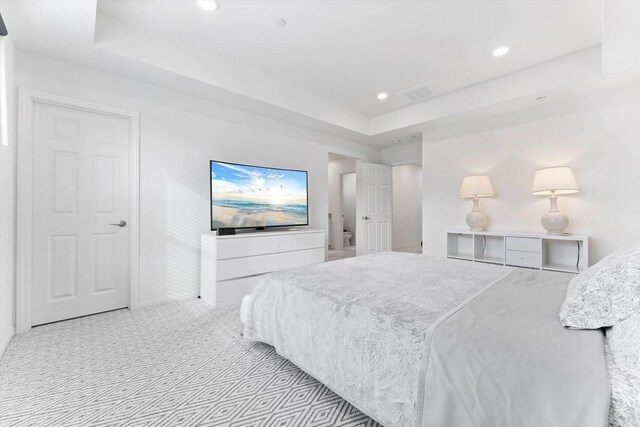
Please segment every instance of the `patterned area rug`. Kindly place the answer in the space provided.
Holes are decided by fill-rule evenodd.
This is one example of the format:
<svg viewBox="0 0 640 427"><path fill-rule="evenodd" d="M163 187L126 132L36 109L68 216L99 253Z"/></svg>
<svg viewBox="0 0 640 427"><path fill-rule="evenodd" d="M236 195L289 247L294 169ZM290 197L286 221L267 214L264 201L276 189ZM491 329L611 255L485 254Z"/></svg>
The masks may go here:
<svg viewBox="0 0 640 427"><path fill-rule="evenodd" d="M281 357L268 345L244 341L241 335L242 327L237 309L212 309L200 300L188 300L130 311L122 310L34 328L31 332L14 338L0 361L0 426L373 426L379 425L291 363Z"/></svg>

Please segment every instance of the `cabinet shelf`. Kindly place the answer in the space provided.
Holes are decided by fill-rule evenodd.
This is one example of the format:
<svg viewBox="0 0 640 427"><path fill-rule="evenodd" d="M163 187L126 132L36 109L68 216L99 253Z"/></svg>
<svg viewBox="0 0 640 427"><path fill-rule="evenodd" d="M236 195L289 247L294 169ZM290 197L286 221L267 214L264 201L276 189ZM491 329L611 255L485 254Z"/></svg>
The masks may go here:
<svg viewBox="0 0 640 427"><path fill-rule="evenodd" d="M542 266L542 270L562 272L570 273L574 273L574 274L582 272L585 269L576 267L576 265L572 265L555 263L547 263Z"/></svg>
<svg viewBox="0 0 640 427"><path fill-rule="evenodd" d="M448 258L453 259L464 260L473 261L473 257L471 255L465 256L457 256L449 255Z"/></svg>
<svg viewBox="0 0 640 427"><path fill-rule="evenodd" d="M497 256L485 256L479 255L481 256L477 256L474 260L477 262L487 263L494 264L504 265L504 258Z"/></svg>
<svg viewBox="0 0 640 427"><path fill-rule="evenodd" d="M494 232L477 232L452 230L447 233L447 258L465 260L474 262L532 268L540 270L563 272L576 274L585 270L588 266L588 236L570 235L552 236L540 233Z"/></svg>
<svg viewBox="0 0 640 427"><path fill-rule="evenodd" d="M473 260L474 253L474 241L473 236L468 235L464 234L454 233L450 233L448 236L447 249L447 253L449 257L456 259L460 259Z"/></svg>

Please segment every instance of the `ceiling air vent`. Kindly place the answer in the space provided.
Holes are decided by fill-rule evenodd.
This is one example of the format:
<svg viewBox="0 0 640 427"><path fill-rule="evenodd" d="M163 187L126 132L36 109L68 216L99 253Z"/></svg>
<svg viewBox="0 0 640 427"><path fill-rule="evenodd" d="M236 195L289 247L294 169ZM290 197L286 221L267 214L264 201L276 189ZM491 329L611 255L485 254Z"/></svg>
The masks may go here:
<svg viewBox="0 0 640 427"><path fill-rule="evenodd" d="M412 101L421 101L431 97L436 94L425 85L420 85L415 87L414 87L398 93L405 96Z"/></svg>

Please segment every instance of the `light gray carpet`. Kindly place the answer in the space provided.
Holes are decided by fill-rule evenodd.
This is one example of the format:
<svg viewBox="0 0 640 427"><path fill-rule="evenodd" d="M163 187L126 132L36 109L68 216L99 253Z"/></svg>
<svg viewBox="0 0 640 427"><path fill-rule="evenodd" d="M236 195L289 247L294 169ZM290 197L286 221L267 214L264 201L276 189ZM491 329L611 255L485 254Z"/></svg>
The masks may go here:
<svg viewBox="0 0 640 427"><path fill-rule="evenodd" d="M278 355L271 346L244 341L240 334L242 330L237 309L212 309L200 300L188 300L130 311L122 310L34 328L31 332L14 338L0 362L0 426L378 426L374 422L321 384Z"/></svg>

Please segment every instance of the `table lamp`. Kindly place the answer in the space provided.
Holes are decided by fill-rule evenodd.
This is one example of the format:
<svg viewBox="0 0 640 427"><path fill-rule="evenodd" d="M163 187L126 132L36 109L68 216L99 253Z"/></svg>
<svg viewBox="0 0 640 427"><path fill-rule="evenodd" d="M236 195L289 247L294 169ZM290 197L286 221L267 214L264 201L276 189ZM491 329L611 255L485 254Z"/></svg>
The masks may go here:
<svg viewBox="0 0 640 427"><path fill-rule="evenodd" d="M490 180L489 176L483 175L476 175L474 176L467 176L463 178L462 184L460 192L460 198L473 198L473 210L466 216L466 221L469 226L471 231L482 231L487 224L488 220L487 216L482 212L480 211L479 202L479 198L495 196Z"/></svg>
<svg viewBox="0 0 640 427"><path fill-rule="evenodd" d="M532 188L532 195L549 196L550 204L550 210L541 217L541 225L547 230L547 234L552 235L562 235L569 224L569 220L567 216L561 213L558 208L558 196L572 194L580 191L572 171L569 167L562 166L560 167L552 167L540 169L535 172Z"/></svg>

